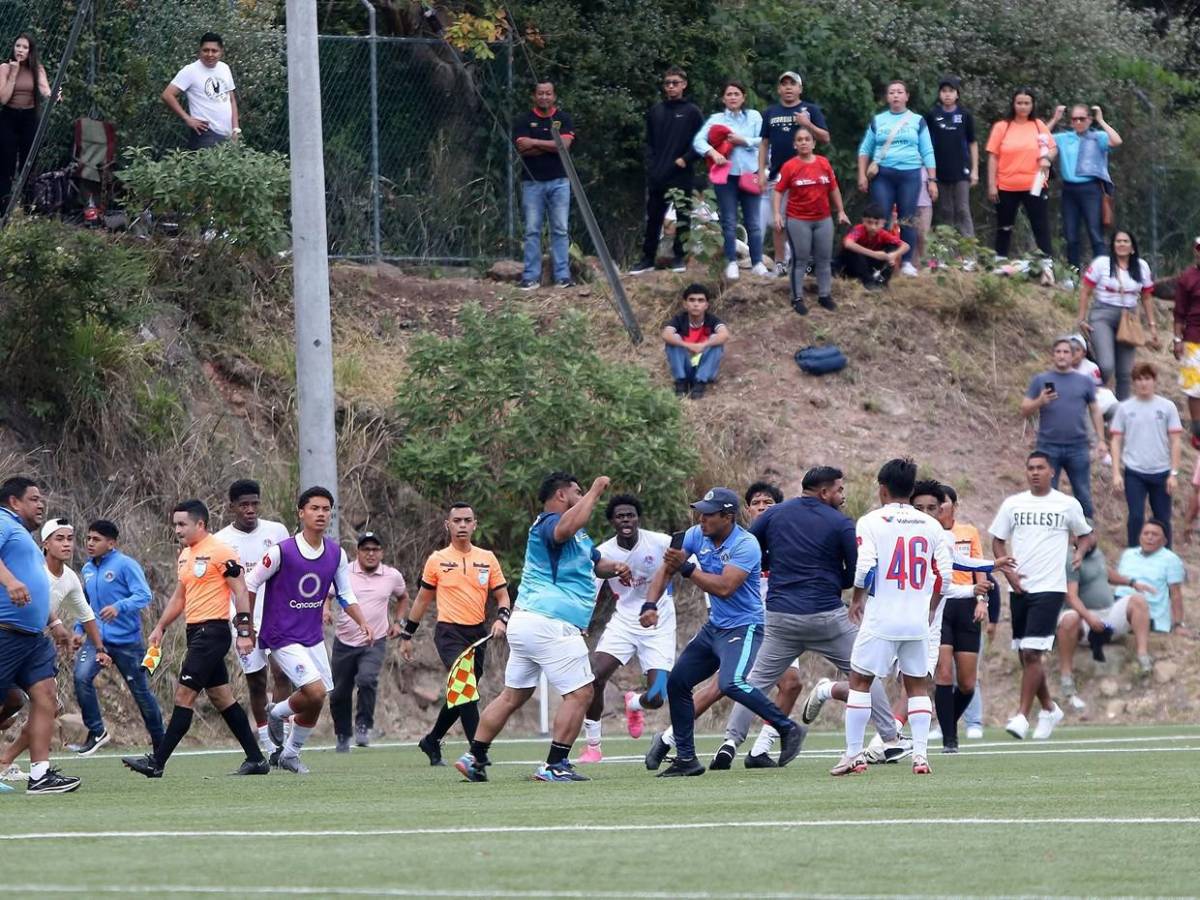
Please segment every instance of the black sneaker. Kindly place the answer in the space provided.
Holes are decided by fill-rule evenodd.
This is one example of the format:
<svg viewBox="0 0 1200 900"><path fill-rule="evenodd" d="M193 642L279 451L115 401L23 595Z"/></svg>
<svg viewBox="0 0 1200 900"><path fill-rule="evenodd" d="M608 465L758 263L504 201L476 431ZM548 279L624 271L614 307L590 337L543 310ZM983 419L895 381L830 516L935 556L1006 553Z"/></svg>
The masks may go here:
<svg viewBox="0 0 1200 900"><path fill-rule="evenodd" d="M656 777L674 777L697 776L704 774L706 768L699 763L697 759L693 758L687 760L679 759L675 759L667 769L659 773Z"/></svg>
<svg viewBox="0 0 1200 900"><path fill-rule="evenodd" d="M674 257L669 269L673 272L687 272L687 262L685 257Z"/></svg>
<svg viewBox="0 0 1200 900"><path fill-rule="evenodd" d="M707 383L703 382L695 382L691 388L690 397L694 400L703 398L707 389Z"/></svg>
<svg viewBox="0 0 1200 900"><path fill-rule="evenodd" d="M791 304L794 311L801 316L806 316L808 313L808 308L802 297L797 297L792 300Z"/></svg>
<svg viewBox="0 0 1200 900"><path fill-rule="evenodd" d="M143 756L133 757L123 757L121 761L128 768L148 778L161 778L164 770L150 753Z"/></svg>
<svg viewBox="0 0 1200 900"><path fill-rule="evenodd" d="M711 770L729 770L736 755L736 747L732 742L726 741L720 747L714 756L709 766Z"/></svg>
<svg viewBox="0 0 1200 900"><path fill-rule="evenodd" d="M943 743L941 752L944 754L959 754L959 745L956 743Z"/></svg>
<svg viewBox="0 0 1200 900"><path fill-rule="evenodd" d="M651 739L651 745L644 758L644 763L647 770L651 771L655 771L659 768L671 749L662 737L660 733L655 733Z"/></svg>
<svg viewBox="0 0 1200 900"><path fill-rule="evenodd" d="M365 748L370 746L370 732L368 728L359 725L355 730L355 742L357 746Z"/></svg>
<svg viewBox="0 0 1200 900"><path fill-rule="evenodd" d="M268 763L271 768L278 768L280 763L279 762L282 752L282 747L276 747L270 755L268 759Z"/></svg>
<svg viewBox="0 0 1200 900"><path fill-rule="evenodd" d="M418 748L428 757L430 766L445 766L442 756L440 742L434 739L431 735L427 734L421 738L418 744Z"/></svg>
<svg viewBox="0 0 1200 900"><path fill-rule="evenodd" d="M98 749L106 744L110 741L110 736L106 729L97 734L89 733L84 743L78 746L76 752L78 756L85 757L89 757L95 753Z"/></svg>
<svg viewBox="0 0 1200 900"><path fill-rule="evenodd" d="M653 260L643 258L628 270L628 274L633 275L637 275L642 274L655 268L655 264Z"/></svg>
<svg viewBox="0 0 1200 900"><path fill-rule="evenodd" d="M540 286L540 282L529 280L523 280L518 284L518 288L523 291L529 291L538 289Z"/></svg>
<svg viewBox="0 0 1200 900"><path fill-rule="evenodd" d="M567 278L556 281L556 287L563 289L573 288L577 286L576 282L572 278Z"/></svg>
<svg viewBox="0 0 1200 900"><path fill-rule="evenodd" d="M347 753L351 752L351 737L348 735L337 734L336 737L335 752L340 753Z"/></svg>
<svg viewBox="0 0 1200 900"><path fill-rule="evenodd" d="M778 765L772 757L766 753L761 754L747 754L744 760L744 765L746 769L767 768L774 768Z"/></svg>
<svg viewBox="0 0 1200 900"><path fill-rule="evenodd" d="M1114 631L1112 627L1106 625L1104 629L1098 632L1093 630L1089 631L1088 640L1094 660L1103 663L1106 659L1103 647L1113 639Z"/></svg>
<svg viewBox="0 0 1200 900"><path fill-rule="evenodd" d="M685 379L676 379L674 382L674 387L675 395L682 397L687 395L689 387L689 382Z"/></svg>
<svg viewBox="0 0 1200 900"><path fill-rule="evenodd" d="M51 768L39 779L35 780L30 778L27 784L27 794L57 794L73 792L79 788L81 781L78 777L62 775L57 769Z"/></svg>
<svg viewBox="0 0 1200 900"><path fill-rule="evenodd" d="M831 296L826 295L818 297L818 304L823 308L829 311L835 310L837 305Z"/></svg>
<svg viewBox="0 0 1200 900"><path fill-rule="evenodd" d="M791 728L780 731L781 750L778 762L778 767L784 767L798 755L808 730L806 726L793 723Z"/></svg>
<svg viewBox="0 0 1200 900"><path fill-rule="evenodd" d="M238 770L230 774L234 776L266 775L270 773L270 765L264 757L256 761L248 758L243 761Z"/></svg>

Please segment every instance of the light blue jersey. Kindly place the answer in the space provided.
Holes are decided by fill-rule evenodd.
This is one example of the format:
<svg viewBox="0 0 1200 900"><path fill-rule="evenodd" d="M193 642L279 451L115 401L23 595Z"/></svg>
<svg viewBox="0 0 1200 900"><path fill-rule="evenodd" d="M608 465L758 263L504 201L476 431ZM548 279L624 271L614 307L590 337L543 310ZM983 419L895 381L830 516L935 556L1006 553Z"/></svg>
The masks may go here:
<svg viewBox="0 0 1200 900"><path fill-rule="evenodd" d="M523 571L516 602L518 607L550 618L567 622L581 629L586 629L592 617L596 597L594 567L601 556L586 531L581 529L564 543L556 543L554 536L555 527L561 517L560 513L541 513L530 528Z"/></svg>
<svg viewBox="0 0 1200 900"><path fill-rule="evenodd" d="M719 547L711 539L703 534L699 525L693 526L686 532L682 549L689 559L693 557L701 570L709 574L720 575L728 564L748 573L746 580L727 598L710 595L709 621L716 627L724 629L764 624L764 609L761 592L761 549L757 540L746 530L737 524Z"/></svg>

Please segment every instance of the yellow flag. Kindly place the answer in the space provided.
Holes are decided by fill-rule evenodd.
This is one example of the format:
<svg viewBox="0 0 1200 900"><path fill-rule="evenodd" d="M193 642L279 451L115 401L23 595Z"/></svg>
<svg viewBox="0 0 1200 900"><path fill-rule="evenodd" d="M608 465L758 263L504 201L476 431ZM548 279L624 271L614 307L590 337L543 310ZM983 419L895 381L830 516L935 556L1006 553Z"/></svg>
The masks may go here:
<svg viewBox="0 0 1200 900"><path fill-rule="evenodd" d="M491 637L488 635L468 647L455 661L449 672L446 693L446 705L451 708L463 704L477 701L479 697L474 662L476 649Z"/></svg>

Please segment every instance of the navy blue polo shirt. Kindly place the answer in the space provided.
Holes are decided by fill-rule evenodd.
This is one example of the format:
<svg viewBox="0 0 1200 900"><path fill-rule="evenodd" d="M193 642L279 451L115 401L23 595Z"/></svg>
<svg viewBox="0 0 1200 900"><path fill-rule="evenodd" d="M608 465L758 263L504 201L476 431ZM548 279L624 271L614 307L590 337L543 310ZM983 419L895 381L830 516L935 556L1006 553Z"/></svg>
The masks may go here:
<svg viewBox="0 0 1200 900"><path fill-rule="evenodd" d="M842 606L842 591L852 586L857 559L857 545L854 521L814 497L800 496L768 508L750 526L750 533L758 539L770 573L766 603L767 611L794 614L810 614L829 611Z"/></svg>

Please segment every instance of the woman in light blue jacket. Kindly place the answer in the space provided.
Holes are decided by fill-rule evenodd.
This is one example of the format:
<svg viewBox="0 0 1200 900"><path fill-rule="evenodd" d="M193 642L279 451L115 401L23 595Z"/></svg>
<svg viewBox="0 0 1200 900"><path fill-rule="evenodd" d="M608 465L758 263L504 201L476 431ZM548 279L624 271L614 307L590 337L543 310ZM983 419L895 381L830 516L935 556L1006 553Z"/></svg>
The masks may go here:
<svg viewBox="0 0 1200 900"><path fill-rule="evenodd" d="M727 180L723 183L714 183L724 243L724 255L727 261L725 277L733 281L739 277L736 249L737 208L741 206L754 274L764 276L770 275L762 260L763 239L760 218L762 185L756 190L747 190L748 183L758 184L758 148L761 141L762 118L758 110L744 110L746 91L741 81L725 80L722 91L724 110L710 115L693 140L694 150L709 161L710 168L729 166ZM727 157L708 142L709 129L716 125L722 125L731 130L725 140L733 146Z"/></svg>
<svg viewBox="0 0 1200 900"><path fill-rule="evenodd" d="M890 221L893 205L898 211L902 239L909 245L901 271L906 276L917 276L917 271L911 262L917 242L916 214L921 185L920 168L927 168L930 201L937 202L936 164L931 140L925 120L921 115L908 109L909 93L904 81L894 80L887 87L887 109L875 115L869 124L858 149L858 188L885 211Z"/></svg>

